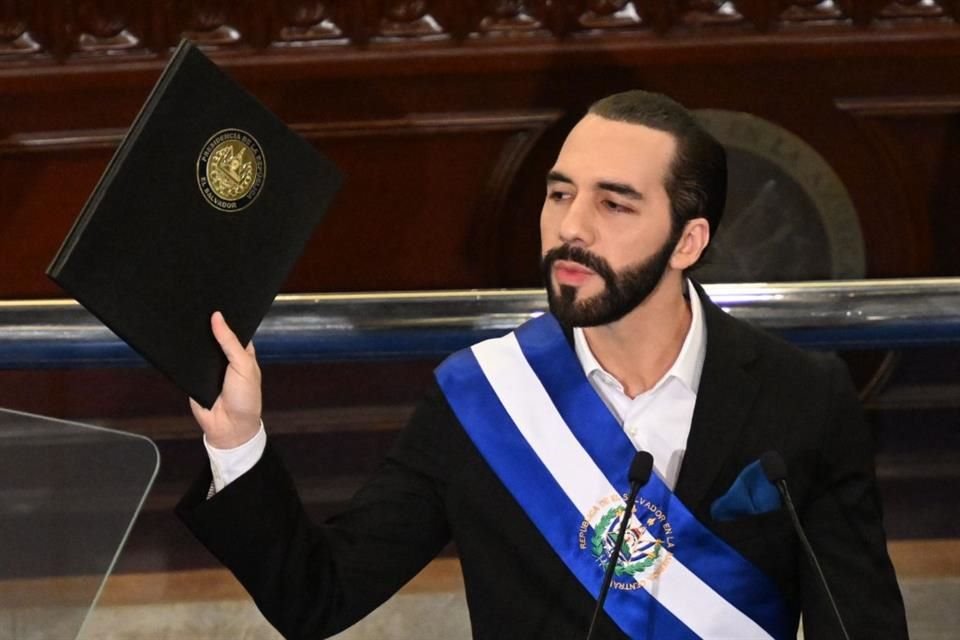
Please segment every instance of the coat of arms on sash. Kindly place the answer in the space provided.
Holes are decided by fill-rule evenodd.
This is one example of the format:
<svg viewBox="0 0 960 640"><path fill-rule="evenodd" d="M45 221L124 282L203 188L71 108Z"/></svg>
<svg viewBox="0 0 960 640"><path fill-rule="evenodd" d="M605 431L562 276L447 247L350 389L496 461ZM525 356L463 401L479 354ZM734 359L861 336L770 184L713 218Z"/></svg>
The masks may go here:
<svg viewBox="0 0 960 640"><path fill-rule="evenodd" d="M671 526L660 509L642 497L643 503L638 502L637 506L649 512L645 515L634 513L626 532L614 572L613 589L635 590L658 578L667 567L671 556L667 549L674 547ZM599 502L582 522L578 534L579 549L589 551L601 567L606 567L614 551L618 531L625 513L625 507L619 496L612 496Z"/></svg>

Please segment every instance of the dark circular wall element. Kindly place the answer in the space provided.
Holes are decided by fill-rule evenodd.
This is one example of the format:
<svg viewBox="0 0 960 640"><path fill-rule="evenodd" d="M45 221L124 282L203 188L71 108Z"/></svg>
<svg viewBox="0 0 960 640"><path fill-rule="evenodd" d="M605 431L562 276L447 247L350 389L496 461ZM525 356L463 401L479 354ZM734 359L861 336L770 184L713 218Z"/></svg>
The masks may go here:
<svg viewBox="0 0 960 640"><path fill-rule="evenodd" d="M841 180L820 154L804 141L780 126L747 113L708 109L695 112L701 122L728 151L728 193L724 217L709 251L696 271L697 280L706 282L784 281L863 278L865 273L864 243L858 218L849 195Z"/></svg>

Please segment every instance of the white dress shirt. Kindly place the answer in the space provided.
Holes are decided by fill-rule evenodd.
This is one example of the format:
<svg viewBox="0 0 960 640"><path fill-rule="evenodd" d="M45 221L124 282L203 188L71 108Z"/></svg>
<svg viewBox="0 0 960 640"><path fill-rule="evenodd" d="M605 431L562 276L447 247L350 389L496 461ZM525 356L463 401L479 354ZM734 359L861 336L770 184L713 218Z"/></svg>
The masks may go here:
<svg viewBox="0 0 960 640"><path fill-rule="evenodd" d="M210 460L213 482L211 495L220 491L231 482L235 480L255 465L262 456L266 443L266 435L262 420L259 430L255 436L240 446L230 449L219 449L211 446L204 435L203 441Z"/></svg>
<svg viewBox="0 0 960 640"><path fill-rule="evenodd" d="M649 389L631 399L625 392L623 385L600 365L589 348L583 329L574 328L574 343L577 356L591 384L617 419L636 448L651 453L654 460L654 470L671 490L675 487L690 430L695 403L706 350L706 334L701 303L697 294L691 291L689 297L692 320L680 352L668 372Z"/></svg>
<svg viewBox="0 0 960 640"><path fill-rule="evenodd" d="M701 302L694 291L689 296L692 320L679 355L669 370L651 389L631 399L625 392L622 384L602 368L590 350L582 329L576 327L573 332L576 354L591 384L620 423L636 448L653 454L655 471L672 490L675 485L690 429L695 402L706 349L706 335ZM262 456L266 443L266 435L262 422L258 433L247 442L233 449L216 449L203 440L210 460L213 479L213 491L218 492L251 468Z"/></svg>

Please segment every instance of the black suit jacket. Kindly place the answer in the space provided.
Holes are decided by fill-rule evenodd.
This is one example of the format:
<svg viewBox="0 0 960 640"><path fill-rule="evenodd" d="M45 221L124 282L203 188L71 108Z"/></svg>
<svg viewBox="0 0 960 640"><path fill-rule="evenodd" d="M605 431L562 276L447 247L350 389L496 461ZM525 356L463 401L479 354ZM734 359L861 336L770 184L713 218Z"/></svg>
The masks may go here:
<svg viewBox="0 0 960 640"><path fill-rule="evenodd" d="M308 521L288 474L270 446L257 466L212 498L205 500L211 477L207 468L178 506L178 512L197 537L239 578L269 621L288 638L319 638L334 634L366 615L408 581L452 539L456 543L462 564L474 638L584 638L595 602L541 536L475 448L436 387L428 392L388 458L342 513L318 527ZM741 470L767 450L778 450L787 461L793 498L853 638L895 640L907 637L902 601L886 548L873 466L873 445L843 363L834 358L803 352L726 315L699 291L704 303L707 349L688 445L675 492L700 520L773 578L791 607L803 613L807 640L840 637L830 610L783 511L716 523L709 516L710 504L727 490ZM613 621L601 618L598 638L625 638Z"/></svg>

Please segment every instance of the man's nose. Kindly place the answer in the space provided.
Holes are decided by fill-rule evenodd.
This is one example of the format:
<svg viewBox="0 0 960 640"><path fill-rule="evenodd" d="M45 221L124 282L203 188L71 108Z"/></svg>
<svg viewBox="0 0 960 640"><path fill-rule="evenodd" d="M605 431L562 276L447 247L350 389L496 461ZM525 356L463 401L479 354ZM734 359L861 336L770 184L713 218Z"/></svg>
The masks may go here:
<svg viewBox="0 0 960 640"><path fill-rule="evenodd" d="M592 213L589 208L587 198L577 194L573 199L563 215L559 229L559 237L565 244L578 245L591 245L594 239L594 233Z"/></svg>

